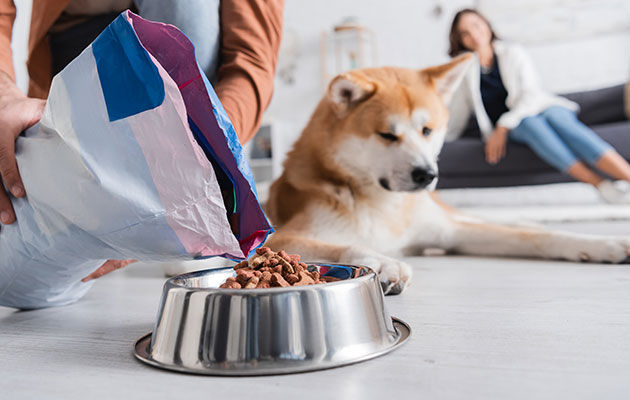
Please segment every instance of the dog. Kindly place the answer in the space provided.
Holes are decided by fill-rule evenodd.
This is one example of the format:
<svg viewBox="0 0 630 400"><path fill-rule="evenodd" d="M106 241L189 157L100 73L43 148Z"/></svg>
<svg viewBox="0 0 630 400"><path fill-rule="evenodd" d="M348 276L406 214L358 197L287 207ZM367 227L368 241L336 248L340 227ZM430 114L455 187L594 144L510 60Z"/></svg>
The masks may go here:
<svg viewBox="0 0 630 400"><path fill-rule="evenodd" d="M464 215L444 204L434 194L438 174L437 159L444 141L448 122L448 104L472 59L471 55L463 55L446 64L419 70L389 67L355 70L339 75L333 79L307 125L287 156L282 175L271 185L266 211L277 230L266 243L271 249L301 254L303 259L370 266L378 273L385 294L398 294L411 282L412 268L395 257L422 254L425 249L437 248L452 253L487 256L534 257L580 261L621 263L630 255L630 239L550 231L543 228L499 225Z"/></svg>

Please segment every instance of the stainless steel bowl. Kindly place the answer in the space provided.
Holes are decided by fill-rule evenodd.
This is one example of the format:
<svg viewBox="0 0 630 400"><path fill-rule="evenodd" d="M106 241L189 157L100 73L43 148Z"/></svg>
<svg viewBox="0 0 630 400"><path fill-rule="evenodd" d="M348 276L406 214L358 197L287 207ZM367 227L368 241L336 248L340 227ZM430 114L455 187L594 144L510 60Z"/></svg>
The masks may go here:
<svg viewBox="0 0 630 400"><path fill-rule="evenodd" d="M407 324L390 316L385 307L383 294L377 275L370 268L345 265L309 264L309 270L317 270L322 275L339 277L339 281L315 285L281 288L255 289L221 289L217 287L236 272L231 267L194 272L173 277L165 283L154 331L139 339L135 346L135 354L138 359L154 366L184 372L213 375L263 375L292 373L336 367L373 358L395 349L409 337L410 329Z"/></svg>

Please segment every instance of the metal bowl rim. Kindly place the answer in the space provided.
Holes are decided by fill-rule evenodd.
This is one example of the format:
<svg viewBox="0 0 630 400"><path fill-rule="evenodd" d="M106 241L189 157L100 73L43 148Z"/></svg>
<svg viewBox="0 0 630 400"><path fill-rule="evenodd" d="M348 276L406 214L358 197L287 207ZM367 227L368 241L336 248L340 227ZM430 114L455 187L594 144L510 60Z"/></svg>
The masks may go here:
<svg viewBox="0 0 630 400"><path fill-rule="evenodd" d="M262 294L277 293L283 293L297 291L319 289L327 288L345 284L346 286L351 282L359 283L366 280L370 280L377 273L371 268L366 266L360 265L340 264L324 262L308 262L307 265L328 265L348 267L367 270L366 274L359 277L326 283L321 285L317 284L297 286L265 288L236 289L218 288L220 287L212 288L190 287L174 282L178 280L194 278L208 273L208 271L216 271L233 270L233 267L226 267L206 269L182 274L170 278L165 282L165 287L168 286L186 289L191 291L228 294L237 294L250 295L258 293Z"/></svg>

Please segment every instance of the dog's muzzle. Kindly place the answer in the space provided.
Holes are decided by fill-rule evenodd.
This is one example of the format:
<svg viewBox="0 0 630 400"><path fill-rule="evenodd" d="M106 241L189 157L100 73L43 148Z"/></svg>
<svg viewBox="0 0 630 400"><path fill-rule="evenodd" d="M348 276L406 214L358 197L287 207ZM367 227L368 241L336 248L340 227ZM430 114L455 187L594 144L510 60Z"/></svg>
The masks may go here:
<svg viewBox="0 0 630 400"><path fill-rule="evenodd" d="M412 181L420 188L424 188L431 184L437 176L437 172L432 169L428 169L417 167L412 170L411 175Z"/></svg>

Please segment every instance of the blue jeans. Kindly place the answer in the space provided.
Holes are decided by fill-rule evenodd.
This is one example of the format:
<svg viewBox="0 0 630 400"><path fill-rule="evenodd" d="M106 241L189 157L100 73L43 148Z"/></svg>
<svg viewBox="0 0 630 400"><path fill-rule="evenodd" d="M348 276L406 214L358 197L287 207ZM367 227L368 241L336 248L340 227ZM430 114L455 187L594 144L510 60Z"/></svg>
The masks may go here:
<svg viewBox="0 0 630 400"><path fill-rule="evenodd" d="M595 165L603 154L614 149L589 128L577 119L575 113L561 106L553 106L537 115L523 119L518 126L509 132L509 140L527 145L542 159L559 170L566 172L572 165L581 160L590 165Z"/></svg>

